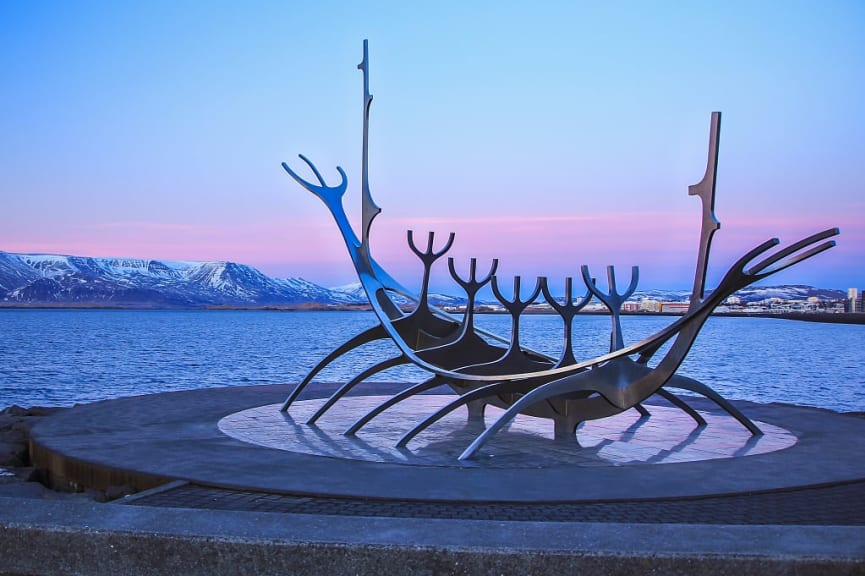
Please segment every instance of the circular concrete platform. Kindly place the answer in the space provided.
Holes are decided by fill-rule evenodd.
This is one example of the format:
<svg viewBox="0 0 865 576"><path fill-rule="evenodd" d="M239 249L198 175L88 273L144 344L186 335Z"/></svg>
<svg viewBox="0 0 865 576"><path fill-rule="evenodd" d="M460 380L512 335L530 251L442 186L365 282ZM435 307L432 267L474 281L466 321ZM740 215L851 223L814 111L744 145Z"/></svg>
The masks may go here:
<svg viewBox="0 0 865 576"><path fill-rule="evenodd" d="M355 435L347 436L343 432L351 424L390 396L359 396L336 404L312 426L305 424L322 404L320 399L295 402L287 413L280 411L280 403L240 411L219 420L219 429L227 435L248 443L290 452L352 460L409 465L508 468L531 468L639 465L697 461L755 455L786 449L797 443L795 436L783 428L762 422L757 423L764 435L755 436L727 414L703 413L708 425L699 427L692 418L677 408L646 404L652 417L644 418L635 410L581 425L574 439L554 441L553 426L549 420L520 415L470 461L458 461L461 452L504 411L487 406L484 422L468 422L465 409L455 411L412 440L405 449L395 446L406 430L453 399L453 395L428 395L411 397L372 420Z"/></svg>
<svg viewBox="0 0 865 576"><path fill-rule="evenodd" d="M461 434L473 432L457 421L441 422L427 431L407 451L392 451L391 435L408 427L416 418L401 420L399 411L350 440L340 433L379 396L398 390L397 386L369 385L365 396L346 398L342 409L354 416L344 421L339 412L327 414L316 428L299 423L334 387L319 386L286 416L276 410L292 386L237 387L177 392L111 400L74 408L46 419L32 431L32 457L35 464L57 478L94 488L126 484L140 490L178 479L211 486L287 494L450 502L575 502L662 499L781 490L865 479L865 420L814 408L736 402L739 408L768 432L753 440L737 424L706 401L695 399L692 404L707 416L708 426L700 429L666 406L648 406L654 416L642 421L630 414L583 426L574 442L556 442L544 436L549 423L522 422L491 443L481 459L464 465L451 455L465 446ZM442 399L431 395L404 409L421 413Z"/></svg>

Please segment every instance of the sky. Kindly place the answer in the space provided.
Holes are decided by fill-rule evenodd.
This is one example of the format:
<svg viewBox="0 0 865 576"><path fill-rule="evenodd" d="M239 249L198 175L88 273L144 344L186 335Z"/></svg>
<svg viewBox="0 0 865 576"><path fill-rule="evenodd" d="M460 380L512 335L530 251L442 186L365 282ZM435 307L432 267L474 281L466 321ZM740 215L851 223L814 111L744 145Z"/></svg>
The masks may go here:
<svg viewBox="0 0 865 576"><path fill-rule="evenodd" d="M407 228L423 241L431 230L440 246L450 231L457 235L451 254L463 273L474 256L482 272L497 257L500 277L546 275L555 287L586 264L598 278L613 264L623 285L632 265L640 266L640 288L691 289L701 220L700 201L686 193L705 173L710 112L723 112L716 206L721 229L715 236L707 283L710 288L741 254L772 236L789 243L833 225L842 228L837 248L768 279L765 284L808 284L828 288L865 287L865 187L862 176L865 143L865 3L857 1L432 2L96 2L8 2L0 12L0 251L185 260L229 260L252 265L274 277L298 276L329 287L356 281L345 247L325 206L291 179L279 165L284 161L306 177L313 177L297 154L308 156L329 183L338 182L337 165L346 169L349 183L345 201L351 220L359 230L362 111L362 41L369 38L371 110L369 171L372 195L383 210L372 226L372 254L405 285L416 286L422 269L405 242ZM433 287L454 292L441 265Z"/></svg>

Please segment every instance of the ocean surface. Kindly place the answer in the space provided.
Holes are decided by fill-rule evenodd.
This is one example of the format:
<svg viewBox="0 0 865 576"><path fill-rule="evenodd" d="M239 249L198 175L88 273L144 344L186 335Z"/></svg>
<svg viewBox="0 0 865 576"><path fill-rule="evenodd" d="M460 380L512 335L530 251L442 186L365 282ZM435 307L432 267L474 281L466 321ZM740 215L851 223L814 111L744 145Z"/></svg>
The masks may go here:
<svg viewBox="0 0 865 576"><path fill-rule="evenodd" d="M375 316L362 312L62 310L6 310L0 310L0 406L66 406L111 398L182 389L298 382L321 358L351 336L375 324ZM824 324L777 319L713 317L708 321L679 372L707 383L727 398L809 405L840 411L865 411L865 325ZM346 381L373 363L396 354L394 345L383 342L369 345L345 357L321 373L318 382ZM579 316L575 321L575 355L582 360L605 353L609 345L609 316ZM556 316L525 316L521 325L522 344L557 357L562 338L561 320ZM621 319L626 345L638 341L674 321L670 317L626 316ZM426 374L412 368L391 369L372 378L376 381L421 381ZM510 331L509 316L484 314L476 320L481 327L506 336Z"/></svg>

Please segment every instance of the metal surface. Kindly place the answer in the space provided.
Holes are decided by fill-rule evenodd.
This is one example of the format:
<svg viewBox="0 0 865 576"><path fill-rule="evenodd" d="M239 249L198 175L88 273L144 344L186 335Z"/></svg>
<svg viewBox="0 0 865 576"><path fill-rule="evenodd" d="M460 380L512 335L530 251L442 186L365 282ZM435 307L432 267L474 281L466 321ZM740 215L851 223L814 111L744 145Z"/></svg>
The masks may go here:
<svg viewBox="0 0 865 576"><path fill-rule="evenodd" d="M610 313L612 325L611 331L610 352L624 348L620 317L622 305L635 292L639 278L639 269L637 265L632 267L630 284L624 293L618 293L617 289L614 266L607 266L607 273L609 293L602 293L589 273L588 266L582 265L581 270L583 279L591 293L603 303Z"/></svg>
<svg viewBox="0 0 865 576"><path fill-rule="evenodd" d="M716 176L718 161L721 113L716 111L711 113L707 167L703 178L699 183L689 186L689 195L694 195L700 197L702 209L701 233L695 277L691 296L690 307L695 307L704 297L706 273L707 273L709 253L713 236L720 227L720 223L714 213L715 204Z"/></svg>
<svg viewBox="0 0 865 576"><path fill-rule="evenodd" d="M577 425L583 421L610 416L633 408L648 416L641 403L656 393L690 415L699 427L705 425L705 419L667 388L683 389L709 398L754 434L761 432L750 420L708 386L676 373L709 316L728 296L750 284L835 246L827 239L840 233L831 228L771 253L779 242L774 238L747 253L733 265L708 298L704 294L712 237L720 226L714 212L720 126L720 112L712 113L707 167L702 182L689 187L689 194L700 197L702 208L701 232L690 306L686 314L657 333L637 343L625 347L619 316L623 303L635 292L639 268L633 266L629 288L619 294L612 265L607 269L609 292L601 292L585 265L580 269L588 293L575 303L571 278L566 278L564 299L561 304L550 292L545 278L538 278L528 297L521 296L521 277L515 276L512 300L501 294L495 259L485 279L477 279L475 258L470 263L468 280L460 277L451 258L447 259L452 278L466 292L467 306L462 318L453 317L429 305L428 298L431 267L453 246L454 234L450 234L443 248L434 251L434 235L430 231L425 249L416 246L412 230L407 233L409 246L422 262L423 274L420 293L414 296L379 265L371 255L369 235L373 220L381 211L372 198L369 186L368 153L370 107L368 47L365 40L363 59L358 67L363 73L363 143L361 189L362 215L360 239L350 224L341 201L348 185L345 172L337 166L342 182L329 187L313 164L301 155L319 184L302 179L284 162L283 167L302 186L322 200L332 214L379 324L352 338L321 361L287 398L282 408L287 411L302 391L328 363L375 339L391 339L400 353L367 369L341 387L309 420L315 422L354 386L371 375L395 365L409 363L431 374L428 380L405 388L352 423L344 434L353 435L378 414L419 393L447 384L459 397L406 432L397 445L404 446L421 431L460 406L467 406L470 420L481 417L487 403L506 410L496 422L480 434L459 458L471 458L487 441L520 413L552 419L556 438L573 437ZM562 349L558 359L526 349L520 342L520 317L540 294L563 321ZM573 355L573 317L595 296L608 308L611 318L610 353L579 362ZM477 293L487 283L511 319L511 333L509 339L477 330L473 321ZM405 313L392 297L396 294L415 303L410 311ZM653 368L647 362L671 339L673 343Z"/></svg>
<svg viewBox="0 0 865 576"><path fill-rule="evenodd" d="M563 320L563 338L562 351L556 366L574 365L577 361L573 353L573 318L592 300L592 288L587 288L586 294L576 302L573 298L573 280L570 276L565 278L564 296L561 303L553 296L549 290L547 278L543 277L541 281L541 289L546 301ZM594 283L594 279L590 279L590 283Z"/></svg>

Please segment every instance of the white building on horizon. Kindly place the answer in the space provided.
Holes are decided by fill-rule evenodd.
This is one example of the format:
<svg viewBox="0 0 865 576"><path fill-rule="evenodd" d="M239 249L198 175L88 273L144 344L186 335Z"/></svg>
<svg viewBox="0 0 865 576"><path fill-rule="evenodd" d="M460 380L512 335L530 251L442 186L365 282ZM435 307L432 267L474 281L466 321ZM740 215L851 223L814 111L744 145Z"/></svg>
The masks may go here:
<svg viewBox="0 0 865 576"><path fill-rule="evenodd" d="M848 288L847 301L845 306L845 310L849 312L863 312L863 300L860 296L857 288Z"/></svg>

